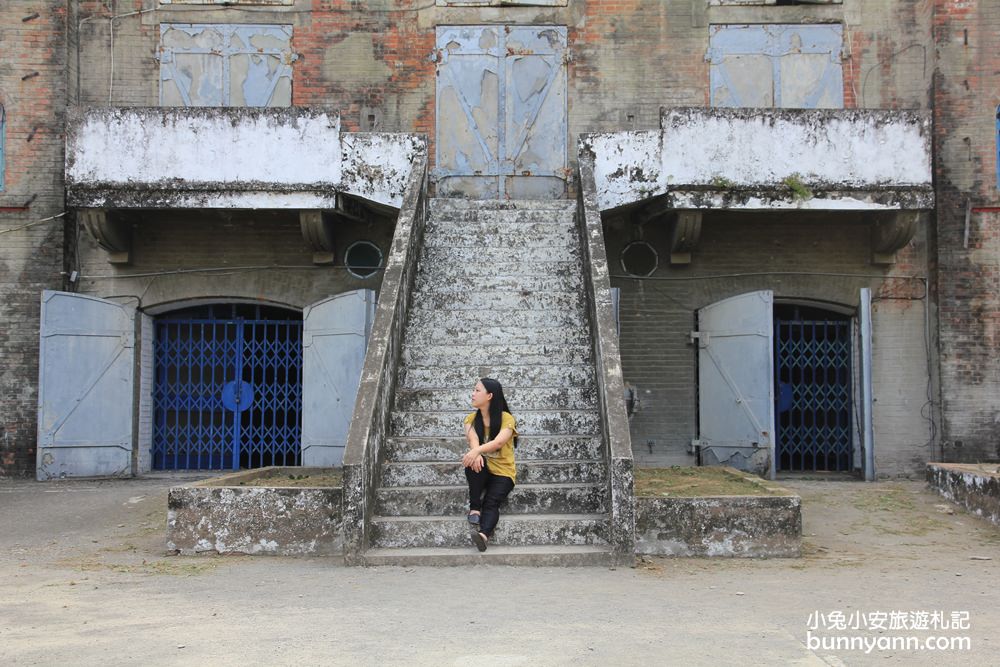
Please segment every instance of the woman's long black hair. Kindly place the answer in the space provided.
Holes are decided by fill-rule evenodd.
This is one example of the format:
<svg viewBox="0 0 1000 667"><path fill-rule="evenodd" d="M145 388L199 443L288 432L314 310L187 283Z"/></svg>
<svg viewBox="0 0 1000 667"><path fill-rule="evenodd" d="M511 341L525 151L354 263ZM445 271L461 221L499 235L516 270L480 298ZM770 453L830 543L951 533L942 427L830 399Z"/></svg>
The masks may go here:
<svg viewBox="0 0 1000 667"><path fill-rule="evenodd" d="M490 402L489 411L492 436L498 434L502 423L502 412L510 412L501 384L497 380L490 378L481 378L480 380L486 392L494 396ZM473 424L481 445L486 442L482 412L477 409ZM513 445L516 449L518 439L515 435L513 439Z"/></svg>

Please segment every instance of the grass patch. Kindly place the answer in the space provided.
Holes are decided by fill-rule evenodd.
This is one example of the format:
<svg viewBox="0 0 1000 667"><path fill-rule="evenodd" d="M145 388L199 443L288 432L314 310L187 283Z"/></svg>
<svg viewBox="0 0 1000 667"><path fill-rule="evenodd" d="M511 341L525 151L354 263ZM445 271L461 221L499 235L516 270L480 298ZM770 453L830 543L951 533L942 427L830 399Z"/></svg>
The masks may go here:
<svg viewBox="0 0 1000 667"><path fill-rule="evenodd" d="M792 174L784 179L783 183L791 192L793 199L802 201L812 199L814 195L812 191L804 184L799 174Z"/></svg>
<svg viewBox="0 0 1000 667"><path fill-rule="evenodd" d="M719 467L689 467L674 466L667 468L635 468L635 495L639 497L689 497L712 496L779 496L788 495L786 491L767 486L763 479L759 482L749 479L747 475L729 468Z"/></svg>

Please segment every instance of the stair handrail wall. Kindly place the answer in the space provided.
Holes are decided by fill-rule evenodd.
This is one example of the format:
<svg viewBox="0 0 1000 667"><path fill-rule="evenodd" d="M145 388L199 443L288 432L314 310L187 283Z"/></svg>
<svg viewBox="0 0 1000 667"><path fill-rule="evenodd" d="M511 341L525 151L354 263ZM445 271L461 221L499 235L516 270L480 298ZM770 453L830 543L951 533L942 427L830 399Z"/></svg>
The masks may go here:
<svg viewBox="0 0 1000 667"><path fill-rule="evenodd" d="M413 159L411 171L407 180L389 254L385 266L374 321L369 340L343 460L343 550L345 563L349 565L363 565L363 554L369 540L375 505L379 466L383 456L384 443L389 430L405 328L414 287L418 256L422 245L427 217L427 150L425 141Z"/></svg>
<svg viewBox="0 0 1000 667"><path fill-rule="evenodd" d="M591 325L593 350L595 359L601 432L608 463L608 493L610 512L609 540L617 562L625 563L634 561L635 540L634 463L624 397L624 384L619 351L619 342L611 296L609 272L592 157L581 150L578 163L578 231L581 237L585 290L588 304L587 313Z"/></svg>

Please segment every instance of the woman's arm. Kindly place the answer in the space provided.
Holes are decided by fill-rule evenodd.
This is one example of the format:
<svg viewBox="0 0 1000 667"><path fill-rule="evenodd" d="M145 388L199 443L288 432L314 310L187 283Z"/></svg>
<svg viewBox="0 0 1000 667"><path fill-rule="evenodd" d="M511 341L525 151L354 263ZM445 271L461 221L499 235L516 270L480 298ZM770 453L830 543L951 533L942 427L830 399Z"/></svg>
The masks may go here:
<svg viewBox="0 0 1000 667"><path fill-rule="evenodd" d="M484 460L481 455L477 453L474 456L472 452L477 450L479 446L479 439L474 427L473 423L465 423L465 429L467 441L470 451L465 454L462 459L462 463L464 467L470 468L477 473L481 471L484 464Z"/></svg>
<svg viewBox="0 0 1000 667"><path fill-rule="evenodd" d="M465 423L465 433L470 450L480 445L479 439L474 427L473 423Z"/></svg>
<svg viewBox="0 0 1000 667"><path fill-rule="evenodd" d="M513 430L510 428L503 428L496 438L480 445L473 445L470 437L470 451L466 453L463 458L462 462L465 467L471 467L477 458L483 454L496 451L502 448L510 439L513 435ZM475 434L473 429L473 436Z"/></svg>

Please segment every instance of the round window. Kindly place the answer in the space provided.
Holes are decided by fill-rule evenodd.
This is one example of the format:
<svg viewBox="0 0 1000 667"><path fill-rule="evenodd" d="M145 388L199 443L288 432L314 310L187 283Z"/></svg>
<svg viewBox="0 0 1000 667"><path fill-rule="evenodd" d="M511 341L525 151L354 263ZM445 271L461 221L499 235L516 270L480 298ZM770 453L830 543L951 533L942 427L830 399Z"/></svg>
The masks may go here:
<svg viewBox="0 0 1000 667"><path fill-rule="evenodd" d="M345 254L345 264L350 274L359 278L367 278L374 274L382 266L383 255L378 246L369 241L357 241L348 247Z"/></svg>
<svg viewBox="0 0 1000 667"><path fill-rule="evenodd" d="M620 255L621 266L629 275L642 277L653 275L658 265L658 256L654 248L648 243L644 241L633 241L624 247Z"/></svg>

